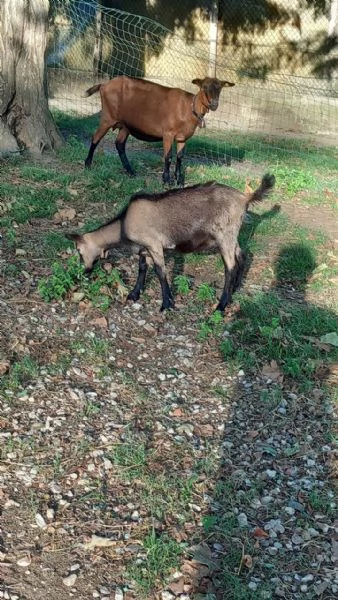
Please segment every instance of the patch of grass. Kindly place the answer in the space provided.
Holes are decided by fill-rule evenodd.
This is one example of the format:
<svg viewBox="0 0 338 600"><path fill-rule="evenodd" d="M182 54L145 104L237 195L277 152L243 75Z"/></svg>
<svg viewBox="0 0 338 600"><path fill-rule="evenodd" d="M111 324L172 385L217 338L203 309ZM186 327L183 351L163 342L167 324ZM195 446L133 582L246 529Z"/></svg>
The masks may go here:
<svg viewBox="0 0 338 600"><path fill-rule="evenodd" d="M338 351L334 346L325 352L320 345L319 340L320 336L336 330L336 316L333 312L314 306L301 306L283 302L274 292L266 294L260 293L251 298L238 295L241 309L237 319L229 327L230 338L225 340L221 345L221 350L226 360L232 359L240 363L245 370L250 370L259 363L275 360L285 373L291 377L303 379L311 376L322 360L335 360L338 356Z"/></svg>
<svg viewBox="0 0 338 600"><path fill-rule="evenodd" d="M291 283L297 287L306 285L309 278L317 266L317 254L313 245L305 241L297 244L292 244L283 247L279 253L279 257L276 266L276 276L279 282L284 283L288 282Z"/></svg>
<svg viewBox="0 0 338 600"><path fill-rule="evenodd" d="M189 294L190 288L190 280L188 276L184 275L179 275L175 276L173 281L175 290L175 294L176 293L183 296Z"/></svg>
<svg viewBox="0 0 338 600"><path fill-rule="evenodd" d="M56 232L50 231L42 236L43 250L44 254L49 258L56 258L57 254L68 249L70 245L69 240L65 238L63 234Z"/></svg>
<svg viewBox="0 0 338 600"><path fill-rule="evenodd" d="M151 593L154 591L160 582L163 584L167 575L172 571L179 566L179 561L183 551L183 547L166 533L158 534L153 530L143 539L143 546L146 553L146 558L144 562L138 565L133 565L128 569L129 575L134 581L139 593L142 598L149 598Z"/></svg>
<svg viewBox="0 0 338 600"><path fill-rule="evenodd" d="M205 340L212 334L216 335L217 338L223 331L223 317L220 311L216 311L210 315L207 319L202 321L199 326L198 339L201 341Z"/></svg>
<svg viewBox="0 0 338 600"><path fill-rule="evenodd" d="M7 227L12 220L21 224L25 223L32 218L49 218L55 213L57 208L56 201L60 196L59 190L49 188L37 189L22 185L4 184L0 184L0 195L5 199L7 208L6 212L0 219L0 226Z"/></svg>
<svg viewBox="0 0 338 600"><path fill-rule="evenodd" d="M75 175L61 173L57 170L49 169L39 166L23 165L20 171L21 176L33 182L54 182L62 186L68 185L75 180Z"/></svg>
<svg viewBox="0 0 338 600"><path fill-rule="evenodd" d="M15 362L11 367L9 373L2 378L1 383L1 388L5 390L7 389L11 391L18 391L26 386L35 379L36 379L39 373L39 367L35 360L28 356L25 357Z"/></svg>
<svg viewBox="0 0 338 600"><path fill-rule="evenodd" d="M198 300L204 303L205 302L214 302L215 300L216 293L215 289L208 284L207 283L203 283L198 286L197 291L197 296Z"/></svg>
<svg viewBox="0 0 338 600"><path fill-rule="evenodd" d="M124 442L115 446L112 451L107 454L107 458L113 463L122 480L126 480L138 478L143 476L145 472L148 455L145 445L135 437L134 439L130 434Z"/></svg>

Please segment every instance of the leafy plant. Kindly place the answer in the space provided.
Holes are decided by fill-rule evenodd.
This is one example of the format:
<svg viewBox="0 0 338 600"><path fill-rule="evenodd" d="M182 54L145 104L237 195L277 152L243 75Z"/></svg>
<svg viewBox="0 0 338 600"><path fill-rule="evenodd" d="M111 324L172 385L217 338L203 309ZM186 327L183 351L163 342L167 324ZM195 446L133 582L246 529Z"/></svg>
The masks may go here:
<svg viewBox="0 0 338 600"><path fill-rule="evenodd" d="M84 267L80 262L78 256L74 255L67 260L66 265L58 262L53 263L51 276L47 278L43 278L39 283L38 288L40 294L45 301L59 300L65 297L72 290L76 288L83 290L84 297L92 301L94 306L102 308L104 310L110 306L111 299L124 294L125 290L122 281L118 272L114 269L109 273L96 265L90 275L86 275L84 271Z"/></svg>
<svg viewBox="0 0 338 600"><path fill-rule="evenodd" d="M175 276L173 281L177 293L181 295L188 295L189 291L190 291L189 278L185 275L179 275Z"/></svg>
<svg viewBox="0 0 338 600"><path fill-rule="evenodd" d="M54 262L52 266L52 273L50 277L44 278L39 282L38 289L41 296L45 301L49 302L53 300L58 300L66 296L67 293L77 284L83 280L84 274L84 266L80 264L79 257L74 255L69 258L65 266L58 262Z"/></svg>

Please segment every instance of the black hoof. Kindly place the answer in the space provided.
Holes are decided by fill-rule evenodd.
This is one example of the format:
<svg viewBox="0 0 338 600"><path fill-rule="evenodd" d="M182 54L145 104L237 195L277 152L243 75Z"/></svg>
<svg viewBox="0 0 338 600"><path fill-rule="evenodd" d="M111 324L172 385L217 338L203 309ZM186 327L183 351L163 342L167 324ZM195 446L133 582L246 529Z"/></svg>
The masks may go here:
<svg viewBox="0 0 338 600"><path fill-rule="evenodd" d="M127 297L127 300L133 301L135 302L139 300L140 296L140 292L134 290L130 292Z"/></svg>
<svg viewBox="0 0 338 600"><path fill-rule="evenodd" d="M171 310L175 308L175 304L173 299L171 299L167 302L163 303L162 304L160 311L161 312L165 311L166 310Z"/></svg>
<svg viewBox="0 0 338 600"><path fill-rule="evenodd" d="M91 164L93 163L87 161L87 159L84 164L85 169L89 169L91 168Z"/></svg>

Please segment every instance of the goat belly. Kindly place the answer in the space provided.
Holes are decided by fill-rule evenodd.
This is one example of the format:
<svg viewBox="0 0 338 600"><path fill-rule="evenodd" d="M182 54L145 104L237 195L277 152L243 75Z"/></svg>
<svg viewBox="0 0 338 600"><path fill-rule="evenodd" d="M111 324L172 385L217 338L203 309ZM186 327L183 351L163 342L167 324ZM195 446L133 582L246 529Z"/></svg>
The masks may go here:
<svg viewBox="0 0 338 600"><path fill-rule="evenodd" d="M215 246L215 243L206 237L207 238L201 239L203 238L188 240L181 242L176 245L176 251L183 253L188 253L202 251Z"/></svg>
<svg viewBox="0 0 338 600"><path fill-rule="evenodd" d="M137 139L142 141L151 142L155 142L160 141L164 138L151 135L149 135L137 129L133 128L128 125L128 129L131 135Z"/></svg>

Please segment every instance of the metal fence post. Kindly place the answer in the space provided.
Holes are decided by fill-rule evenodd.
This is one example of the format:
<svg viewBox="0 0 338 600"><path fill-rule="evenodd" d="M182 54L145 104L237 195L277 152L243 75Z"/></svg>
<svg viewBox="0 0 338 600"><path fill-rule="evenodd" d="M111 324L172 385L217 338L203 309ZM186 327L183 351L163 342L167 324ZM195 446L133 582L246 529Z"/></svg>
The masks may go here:
<svg viewBox="0 0 338 600"><path fill-rule="evenodd" d="M211 77L216 77L217 46L218 22L218 0L211 0L210 12L209 21L209 54L208 75Z"/></svg>

